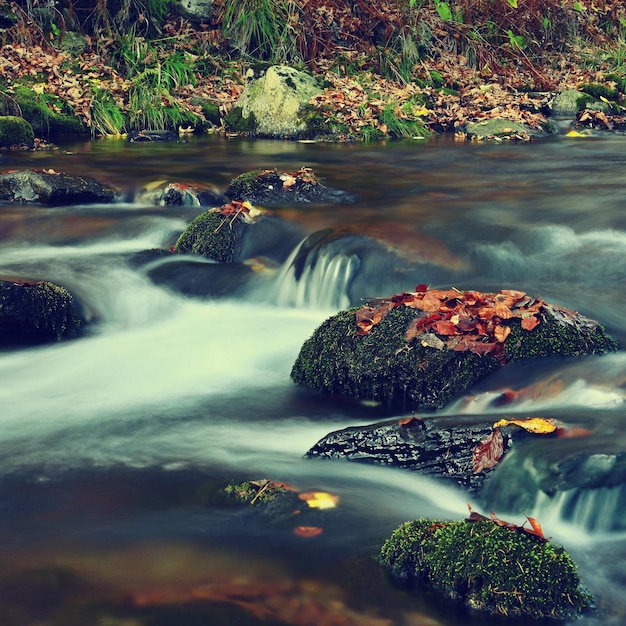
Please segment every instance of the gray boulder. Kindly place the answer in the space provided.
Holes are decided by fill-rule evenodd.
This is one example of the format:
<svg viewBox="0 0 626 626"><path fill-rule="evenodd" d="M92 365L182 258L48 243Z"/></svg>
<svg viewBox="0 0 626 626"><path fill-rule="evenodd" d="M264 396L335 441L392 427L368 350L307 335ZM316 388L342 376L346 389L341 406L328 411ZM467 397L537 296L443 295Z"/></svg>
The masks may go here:
<svg viewBox="0 0 626 626"><path fill-rule="evenodd" d="M246 131L260 136L290 138L298 138L306 133L306 124L303 117L304 109L313 97L322 93L315 78L308 74L287 66L272 66L259 75L252 70L248 71L246 85L240 98L227 118L226 123L231 130L238 132Z"/></svg>
<svg viewBox="0 0 626 626"><path fill-rule="evenodd" d="M0 175L0 200L19 203L39 203L47 205L94 203L109 203L115 200L118 194L114 189L90 178L59 173L52 171L28 170L10 172Z"/></svg>
<svg viewBox="0 0 626 626"><path fill-rule="evenodd" d="M545 136L546 132L531 128L531 127L525 124L509 120L501 119L497 119L482 120L478 122L468 122L465 129L466 134L468 139L480 141L487 140L527 141L537 137Z"/></svg>

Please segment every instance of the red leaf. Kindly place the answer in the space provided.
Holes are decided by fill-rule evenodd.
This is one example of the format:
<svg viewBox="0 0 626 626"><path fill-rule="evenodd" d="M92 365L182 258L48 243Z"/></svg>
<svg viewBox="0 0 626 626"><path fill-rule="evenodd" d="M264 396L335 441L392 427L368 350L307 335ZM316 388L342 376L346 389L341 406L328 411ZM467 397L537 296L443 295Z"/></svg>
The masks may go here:
<svg viewBox="0 0 626 626"><path fill-rule="evenodd" d="M424 284L420 284L416 286L415 291L416 292L420 293L428 291L428 285Z"/></svg>
<svg viewBox="0 0 626 626"><path fill-rule="evenodd" d="M475 474L495 466L503 455L504 449L504 441L500 429L497 428L487 437L482 440L473 450L473 471Z"/></svg>
<svg viewBox="0 0 626 626"><path fill-rule="evenodd" d="M527 528L523 528L524 531L529 534L532 534L542 539L547 540L543 533L541 525L535 518L529 517L527 515L527 521L531 524L532 530Z"/></svg>
<svg viewBox="0 0 626 626"><path fill-rule="evenodd" d="M446 320L441 320L434 323L433 327L436 333L442 335L454 335L458 334L458 330L455 324L450 321Z"/></svg>

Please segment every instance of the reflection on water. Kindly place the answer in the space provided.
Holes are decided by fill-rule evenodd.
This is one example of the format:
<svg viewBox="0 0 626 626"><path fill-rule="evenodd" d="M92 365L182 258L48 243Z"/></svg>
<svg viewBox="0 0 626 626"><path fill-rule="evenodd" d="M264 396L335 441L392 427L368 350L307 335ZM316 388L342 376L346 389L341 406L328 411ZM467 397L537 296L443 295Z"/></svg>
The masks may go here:
<svg viewBox="0 0 626 626"><path fill-rule="evenodd" d="M486 624L485 618L450 609L428 594L411 596L387 583L372 558L383 540L400 522L422 516L457 519L467 514L467 493L411 472L358 464L302 460L306 450L329 431L382 419L386 412L294 388L288 376L301 344L330 313L362 299L414 289L416 283L477 289L518 288L599 319L624 345L626 337L622 294L626 283L626 221L623 210L626 154L622 138L585 142L558 140L519 146L404 142L382 146L328 145L215 138L191 139L186 143L152 145L110 140L65 145L57 152L11 154L12 167L43 167L102 179L126 193L124 202L111 206L59 208L0 206L0 276L51 280L66 286L80 298L94 323L86 337L73 342L0 353L0 466L0 527L2 531L0 606L6 624L157 626L168 624L370 624L378 626ZM354 205L277 207L275 213L300 225L308 255L295 253L280 269L256 258L250 288L235 298L191 299L151 281L148 272L132 262L135 254L154 248L168 248L200 209L192 207L149 207L132 203L134 190L161 179L225 188L232 177L258 167L294 171L306 164L328 185L359 194ZM582 360L506 367L441 413L488 415L544 415L593 432L593 438L552 442L551 454L597 452L599 456L622 451L626 364L623 353ZM585 626L623 624L626 613L624 559L606 557L626 553L626 540L611 521L624 518L623 487L564 491L550 497L535 490L525 495L513 478L497 488L491 502L476 503L520 523L532 513L542 520L545 532L572 551L603 613L583 619ZM229 480L266 477L337 494L341 499L318 537L303 539L236 510L206 501L206 486ZM523 483L513 456L511 474Z"/></svg>

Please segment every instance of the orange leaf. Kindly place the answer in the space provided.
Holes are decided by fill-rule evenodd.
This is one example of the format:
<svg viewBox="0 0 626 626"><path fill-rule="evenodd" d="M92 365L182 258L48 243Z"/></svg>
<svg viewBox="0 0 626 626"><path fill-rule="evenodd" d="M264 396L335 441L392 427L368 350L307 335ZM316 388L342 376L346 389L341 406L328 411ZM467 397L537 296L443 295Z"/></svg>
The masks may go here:
<svg viewBox="0 0 626 626"><path fill-rule="evenodd" d="M294 529L293 534L299 537L306 538L311 538L322 534L323 530L321 527L307 526L299 526Z"/></svg>
<svg viewBox="0 0 626 626"><path fill-rule="evenodd" d="M497 342L502 343L506 340L511 331L510 327L497 325L494 330L494 336Z"/></svg>
<svg viewBox="0 0 626 626"><path fill-rule="evenodd" d="M536 316L532 315L527 317L523 317L521 323L522 328L529 331L533 330L540 322L540 321Z"/></svg>

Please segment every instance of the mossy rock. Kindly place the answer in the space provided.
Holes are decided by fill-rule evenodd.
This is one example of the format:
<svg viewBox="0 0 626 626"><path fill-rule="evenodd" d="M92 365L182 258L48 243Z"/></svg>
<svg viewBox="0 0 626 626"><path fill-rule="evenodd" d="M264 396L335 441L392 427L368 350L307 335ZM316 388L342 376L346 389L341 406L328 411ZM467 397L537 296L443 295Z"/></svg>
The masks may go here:
<svg viewBox="0 0 626 626"><path fill-rule="evenodd" d="M10 116L0 116L0 148L21 147L31 148L34 143L34 132L32 127L28 121L20 117L8 115Z"/></svg>
<svg viewBox="0 0 626 626"><path fill-rule="evenodd" d="M465 128L466 135L470 139L479 141L488 140L521 140L526 141L532 138L544 136L547 133L532 128L525 124L509 120L501 119L490 119L477 122L468 122Z"/></svg>
<svg viewBox="0 0 626 626"><path fill-rule="evenodd" d="M432 347L415 338L408 341L405 336L409 325L416 317L415 309L400 306L389 311L369 334L361 335L356 322L356 308L341 312L327 319L303 345L290 374L296 384L335 395L352 397L362 401L372 401L403 410L436 409L443 407L455 397L489 374L499 369L503 363L492 355ZM523 330L519 319L505 320L510 332L504 347L504 362L535 358L566 356L578 356L617 350L617 344L599 324L580 316L585 322L574 324L556 317L558 309L551 308L554 314L546 312L540 324L531 331Z"/></svg>
<svg viewBox="0 0 626 626"><path fill-rule="evenodd" d="M380 563L396 578L415 585L425 585L462 602L472 609L498 615L534 618L572 618L590 607L591 597L581 584L576 565L564 549L531 534L497 525L491 521L438 522L427 518L404 523L395 530L383 545L379 557Z"/></svg>
<svg viewBox="0 0 626 626"><path fill-rule="evenodd" d="M64 287L45 281L34 283L19 283L7 281L0 281L0 343L19 344L21 339L24 343L59 340L76 336L84 324L83 317L74 298Z"/></svg>
<svg viewBox="0 0 626 626"><path fill-rule="evenodd" d="M77 117L73 113L62 99L49 94L40 94L27 87L22 86L15 89L15 99L20 108L23 117L30 122L36 136L41 137L72 135L84 135L90 132L87 126ZM55 108L62 112L58 112Z"/></svg>
<svg viewBox="0 0 626 626"><path fill-rule="evenodd" d="M281 263L285 260L302 236L299 230L293 225L286 221L270 215L258 215L252 218L239 214L224 215L214 208L197 216L179 237L175 245L175 253L199 255L223 263L230 263L259 256L263 256Z"/></svg>

